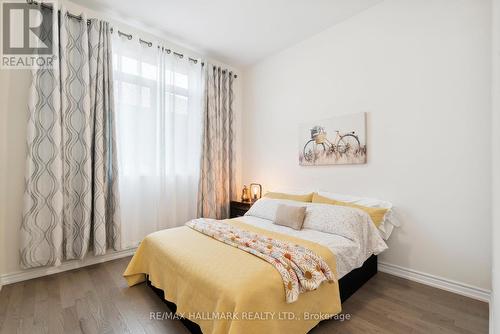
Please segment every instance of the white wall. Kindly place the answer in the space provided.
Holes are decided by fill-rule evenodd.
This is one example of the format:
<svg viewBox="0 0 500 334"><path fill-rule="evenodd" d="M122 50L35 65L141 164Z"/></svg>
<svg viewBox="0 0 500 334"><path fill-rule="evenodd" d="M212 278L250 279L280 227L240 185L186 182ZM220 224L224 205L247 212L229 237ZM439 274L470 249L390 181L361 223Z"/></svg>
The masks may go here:
<svg viewBox="0 0 500 334"><path fill-rule="evenodd" d="M493 77L492 94L493 100L492 112L493 146L492 148L493 162L492 174L493 178L493 194L492 207L493 211L492 228L493 229L492 238L493 245L492 249L493 259L492 302L490 305L490 333L500 334L500 177L498 173L500 166L500 0L493 0L493 20L492 24L493 38Z"/></svg>
<svg viewBox="0 0 500 334"><path fill-rule="evenodd" d="M245 159L243 170L243 183L260 182L267 190L279 187L328 190L334 192L379 198L393 202L401 217L403 226L395 231L389 242L390 249L380 256L380 261L419 271L483 289L490 289L491 243L491 216L490 193L491 189L490 96L491 50L490 1L484 0L386 0L381 3L319 34L250 67L244 73L243 147ZM299 167L298 162L298 123L361 111L368 112L368 164L362 165L313 167Z"/></svg>
<svg viewBox="0 0 500 334"><path fill-rule="evenodd" d="M19 260L19 230L22 217L25 167L26 159L27 102L31 76L29 70L0 70L0 121L0 249L0 288L2 283L2 276L7 277L20 271ZM179 45L155 36L156 31L145 32L142 27L138 29L122 23L120 19L109 15L95 12L69 2L65 1L66 8L72 13L77 15L83 11L87 13L87 17L98 17L108 20L114 27L118 27L128 33L137 34L147 40L162 40L163 44L179 52L185 53L191 56L207 58L192 50L185 49ZM235 120L237 128L241 128L241 102L240 77L235 82L234 92L235 96L234 106L236 114ZM237 155L237 178L241 180L241 157ZM241 137L236 137L237 152L241 152ZM239 69L229 65L236 73L240 74ZM208 58L214 63L224 65L216 60ZM90 255L88 264L94 261ZM54 272L51 268L46 272ZM241 133L241 129L236 132ZM35 269L37 273L41 271Z"/></svg>

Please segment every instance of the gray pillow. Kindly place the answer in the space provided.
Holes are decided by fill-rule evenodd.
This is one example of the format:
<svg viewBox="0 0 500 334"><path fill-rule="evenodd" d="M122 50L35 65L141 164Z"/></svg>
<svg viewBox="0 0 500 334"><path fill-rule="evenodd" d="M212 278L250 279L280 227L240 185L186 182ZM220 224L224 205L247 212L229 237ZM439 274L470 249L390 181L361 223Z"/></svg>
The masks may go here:
<svg viewBox="0 0 500 334"><path fill-rule="evenodd" d="M305 206L297 207L299 206L293 206L281 204L277 207L276 216L274 222L275 224L285 226L292 228L296 230L301 230L304 220L305 216L306 208Z"/></svg>

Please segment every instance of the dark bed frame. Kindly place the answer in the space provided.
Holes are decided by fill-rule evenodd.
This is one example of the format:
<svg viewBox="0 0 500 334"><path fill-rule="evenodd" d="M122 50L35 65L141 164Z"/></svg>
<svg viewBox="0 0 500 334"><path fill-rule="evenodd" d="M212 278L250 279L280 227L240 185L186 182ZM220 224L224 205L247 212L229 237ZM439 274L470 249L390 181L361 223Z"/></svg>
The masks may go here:
<svg viewBox="0 0 500 334"><path fill-rule="evenodd" d="M343 304L348 298L377 273L378 269L377 264L377 255L373 255L365 261L361 267L353 270L340 279L339 281L340 299ZM164 291L153 286L147 278L147 284L166 304L171 311L175 313L177 308L175 304L164 299ZM189 331L194 334L203 334L200 328L196 323L184 318L179 319Z"/></svg>

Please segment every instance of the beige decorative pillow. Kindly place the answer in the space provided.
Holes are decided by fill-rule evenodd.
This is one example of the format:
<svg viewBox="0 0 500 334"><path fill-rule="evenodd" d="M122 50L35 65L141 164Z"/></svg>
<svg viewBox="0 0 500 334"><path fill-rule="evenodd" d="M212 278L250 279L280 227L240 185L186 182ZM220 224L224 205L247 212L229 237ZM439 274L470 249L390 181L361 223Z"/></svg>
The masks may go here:
<svg viewBox="0 0 500 334"><path fill-rule="evenodd" d="M274 199L292 200L302 202L312 202L313 193L303 194L291 194L276 192L267 192L264 196L264 197Z"/></svg>
<svg viewBox="0 0 500 334"><path fill-rule="evenodd" d="M274 222L275 224L289 227L301 231L305 216L306 208L307 207L303 206L299 207L282 204L277 207L276 216Z"/></svg>

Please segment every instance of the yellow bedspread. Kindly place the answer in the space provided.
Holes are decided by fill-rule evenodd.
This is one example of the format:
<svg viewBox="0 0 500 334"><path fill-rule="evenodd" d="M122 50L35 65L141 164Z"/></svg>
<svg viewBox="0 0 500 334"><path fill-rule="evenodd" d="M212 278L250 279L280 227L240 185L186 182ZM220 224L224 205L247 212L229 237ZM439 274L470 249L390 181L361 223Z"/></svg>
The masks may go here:
<svg viewBox="0 0 500 334"><path fill-rule="evenodd" d="M147 273L153 285L165 291L165 299L177 304L177 313L200 325L204 334L233 333L243 334L248 333L306 333L320 321L341 311L338 283L324 283L316 290L303 293L296 302L287 305L281 276L273 266L258 257L209 237L186 226L152 233L143 240L127 268L124 275L129 286L144 282ZM336 275L336 266L335 257L329 249L316 243L262 229L234 220L225 221L242 229L303 245L322 257Z"/></svg>

